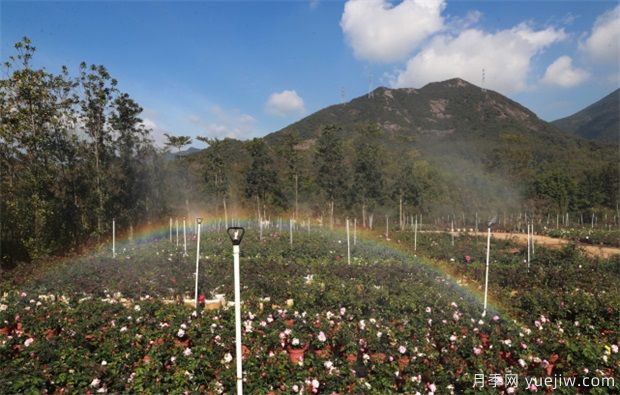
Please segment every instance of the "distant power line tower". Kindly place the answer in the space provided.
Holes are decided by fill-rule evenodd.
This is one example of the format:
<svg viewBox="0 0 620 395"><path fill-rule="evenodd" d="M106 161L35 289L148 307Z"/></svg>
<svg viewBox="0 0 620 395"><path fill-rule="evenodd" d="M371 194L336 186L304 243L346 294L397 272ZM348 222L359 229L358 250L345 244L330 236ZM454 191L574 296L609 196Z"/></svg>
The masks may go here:
<svg viewBox="0 0 620 395"><path fill-rule="evenodd" d="M346 101L345 88L346 87L342 86L340 91L341 101L343 103L347 102Z"/></svg>
<svg viewBox="0 0 620 395"><path fill-rule="evenodd" d="M374 97L373 86L373 75L372 71L369 75L369 87L368 98L372 98Z"/></svg>
<svg viewBox="0 0 620 395"><path fill-rule="evenodd" d="M485 84L485 70L483 67L482 72L482 83L481 81L482 88L482 92L485 93L486 93Z"/></svg>

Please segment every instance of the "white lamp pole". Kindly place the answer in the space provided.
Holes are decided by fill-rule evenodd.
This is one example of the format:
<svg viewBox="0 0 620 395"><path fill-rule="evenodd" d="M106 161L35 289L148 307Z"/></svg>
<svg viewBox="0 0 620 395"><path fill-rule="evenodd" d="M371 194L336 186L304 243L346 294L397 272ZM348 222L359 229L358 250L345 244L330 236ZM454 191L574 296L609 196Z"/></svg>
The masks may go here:
<svg viewBox="0 0 620 395"><path fill-rule="evenodd" d="M178 218L175 219L176 225L176 245L178 248L179 244L179 225Z"/></svg>
<svg viewBox="0 0 620 395"><path fill-rule="evenodd" d="M241 320L240 279L240 266L239 262L240 246L244 233L244 229L241 227L233 227L228 228L227 232L233 244L234 270L234 281L235 303L235 317L236 349L236 369L237 395L243 395L243 381L242 358Z"/></svg>
<svg viewBox="0 0 620 395"><path fill-rule="evenodd" d="M197 236L197 241L196 262L195 285L195 308L197 312L198 310L198 280L199 270L200 248L200 244L201 228L202 218L196 218L197 228L198 229Z"/></svg>
<svg viewBox="0 0 620 395"><path fill-rule="evenodd" d="M172 219L170 216L169 221L169 237L171 244L172 242Z"/></svg>
<svg viewBox="0 0 620 395"><path fill-rule="evenodd" d="M356 235L356 230L357 220L358 219L354 218L353 236L353 244L355 247L357 238Z"/></svg>
<svg viewBox="0 0 620 395"><path fill-rule="evenodd" d="M293 219L289 219L289 225L290 243L291 248L293 245Z"/></svg>

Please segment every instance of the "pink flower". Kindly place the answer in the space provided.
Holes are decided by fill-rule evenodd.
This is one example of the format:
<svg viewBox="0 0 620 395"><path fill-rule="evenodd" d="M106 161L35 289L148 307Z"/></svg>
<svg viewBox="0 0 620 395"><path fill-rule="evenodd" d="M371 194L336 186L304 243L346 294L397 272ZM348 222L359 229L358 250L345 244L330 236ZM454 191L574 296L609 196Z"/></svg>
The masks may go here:
<svg viewBox="0 0 620 395"><path fill-rule="evenodd" d="M531 383L528 389L532 392L537 392L537 387L536 385L532 383L532 385Z"/></svg>
<svg viewBox="0 0 620 395"><path fill-rule="evenodd" d="M318 336L318 340L321 342L325 342L327 339L325 333L322 331L321 330Z"/></svg>
<svg viewBox="0 0 620 395"><path fill-rule="evenodd" d="M425 311L427 312L425 313L431 313L432 310L431 307L426 307Z"/></svg>
<svg viewBox="0 0 620 395"><path fill-rule="evenodd" d="M34 339L32 338L27 338L29 339L25 340L24 345L25 347L29 347L34 341Z"/></svg>
<svg viewBox="0 0 620 395"><path fill-rule="evenodd" d="M501 318L497 315L494 315L492 319L494 320L492 321L497 321Z"/></svg>
<svg viewBox="0 0 620 395"><path fill-rule="evenodd" d="M402 354L404 354L406 351L406 347L402 345L400 347L399 345L398 351Z"/></svg>
<svg viewBox="0 0 620 395"><path fill-rule="evenodd" d="M474 346L473 351L475 355L480 355L482 353L482 349L479 347L475 347Z"/></svg>

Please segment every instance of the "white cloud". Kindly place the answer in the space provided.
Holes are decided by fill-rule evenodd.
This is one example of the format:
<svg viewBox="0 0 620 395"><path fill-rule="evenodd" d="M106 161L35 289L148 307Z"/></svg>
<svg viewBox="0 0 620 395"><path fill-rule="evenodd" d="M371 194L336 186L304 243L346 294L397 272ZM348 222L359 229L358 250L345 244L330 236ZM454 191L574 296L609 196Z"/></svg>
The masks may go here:
<svg viewBox="0 0 620 395"><path fill-rule="evenodd" d="M295 90L283 90L285 91L272 93L269 97L265 106L265 109L268 114L281 117L302 113L305 111L303 99L297 94Z"/></svg>
<svg viewBox="0 0 620 395"><path fill-rule="evenodd" d="M212 106L209 110L209 121L205 121L201 118L193 115L188 118L190 122L198 126L199 130L198 135L214 138L226 138L247 139L253 137L256 131L256 126L257 120L251 115L243 113L237 109L226 110L218 106Z"/></svg>
<svg viewBox="0 0 620 395"><path fill-rule="evenodd" d="M164 147L166 142L167 142L167 138L164 136L165 130L154 121L150 118L144 117L142 120L142 125L147 129L151 130L150 136L153 140L155 146L160 147Z"/></svg>
<svg viewBox="0 0 620 395"><path fill-rule="evenodd" d="M613 9L608 11L597 18L589 35L585 41L581 44L580 49L593 60L597 62L617 64L620 60L620 4Z"/></svg>
<svg viewBox="0 0 620 395"><path fill-rule="evenodd" d="M441 13L445 6L444 0L404 0L399 4L395 6L387 0L348 0L345 6L340 25L348 43L353 48L355 56L361 59L382 62L391 62L401 60L408 55L429 36L443 28L443 20Z"/></svg>
<svg viewBox="0 0 620 395"><path fill-rule="evenodd" d="M466 15L462 17L453 17L448 20L446 28L450 30L461 31L469 28L478 23L482 19L483 15L480 11L476 10L468 11Z"/></svg>
<svg viewBox="0 0 620 395"><path fill-rule="evenodd" d="M494 33L490 33L477 29L468 29L454 35L446 34L438 35L407 62L405 70L401 70L391 83L397 87L418 87L430 82L459 77L477 84L481 83L482 68L486 70L485 87L507 93L525 90L531 66L532 58L550 45L566 38L563 29L547 28L543 30L534 30L530 25L523 23L511 28Z"/></svg>
<svg viewBox="0 0 620 395"><path fill-rule="evenodd" d="M585 70L573 67L571 57L567 56L561 56L548 66L542 80L545 84L556 85L567 88L576 86L582 83L589 78L590 73Z"/></svg>

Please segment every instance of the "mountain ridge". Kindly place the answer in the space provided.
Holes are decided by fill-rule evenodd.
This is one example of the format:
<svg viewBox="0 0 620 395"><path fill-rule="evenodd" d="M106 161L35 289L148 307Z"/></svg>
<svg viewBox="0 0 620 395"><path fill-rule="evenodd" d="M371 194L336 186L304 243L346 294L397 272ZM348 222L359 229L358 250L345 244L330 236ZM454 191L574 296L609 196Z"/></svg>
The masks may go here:
<svg viewBox="0 0 620 395"><path fill-rule="evenodd" d="M562 130L589 140L599 141L609 143L620 143L620 89L617 89L608 95L573 114L569 116L552 121L551 123Z"/></svg>

